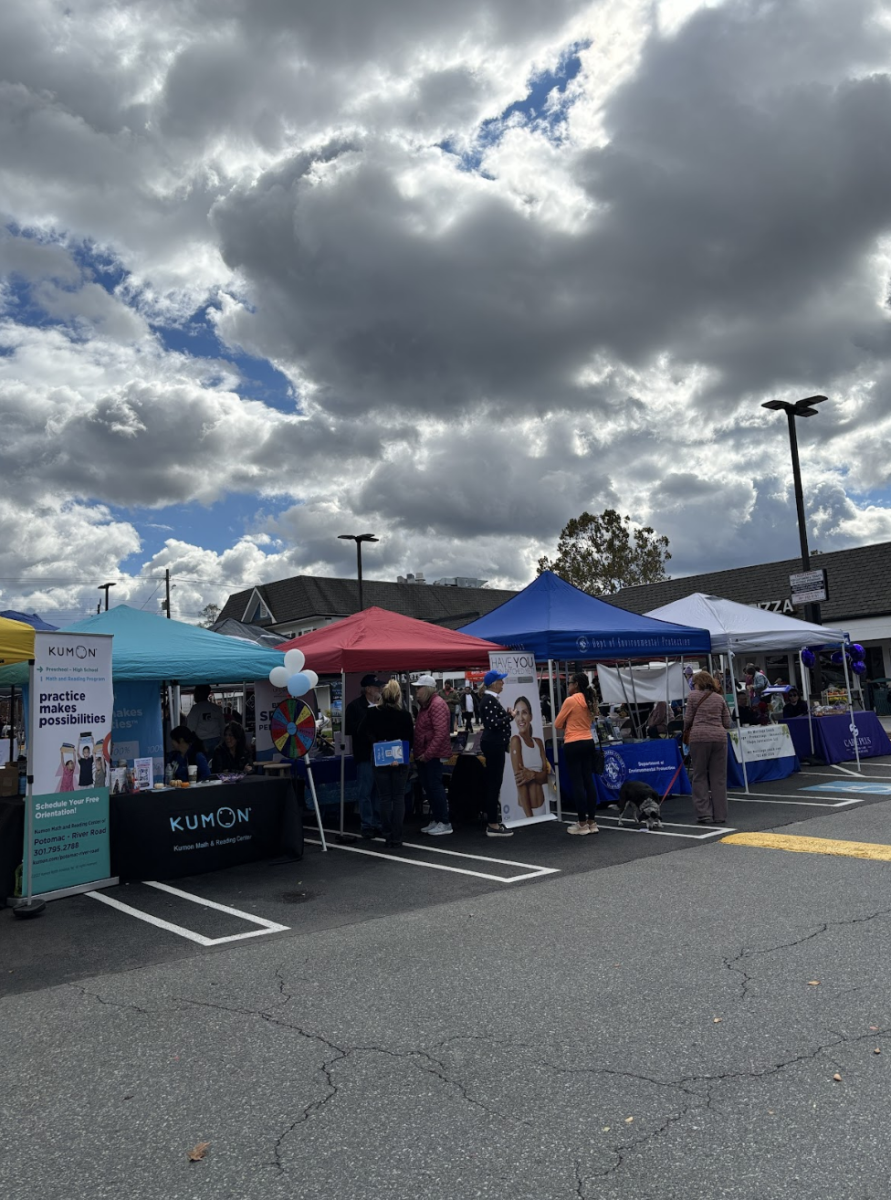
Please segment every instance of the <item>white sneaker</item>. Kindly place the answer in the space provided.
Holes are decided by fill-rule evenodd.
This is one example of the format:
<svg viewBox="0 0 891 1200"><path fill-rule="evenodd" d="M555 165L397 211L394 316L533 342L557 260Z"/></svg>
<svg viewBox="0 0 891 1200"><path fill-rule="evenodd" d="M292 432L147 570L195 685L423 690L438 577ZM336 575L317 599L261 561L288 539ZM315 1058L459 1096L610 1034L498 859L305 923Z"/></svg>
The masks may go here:
<svg viewBox="0 0 891 1200"><path fill-rule="evenodd" d="M439 823L435 821L431 821L428 825L419 831L424 834L429 834L433 832L437 827Z"/></svg>
<svg viewBox="0 0 891 1200"><path fill-rule="evenodd" d="M571 835L589 835L589 828L587 822L583 823L577 822L568 826L567 833Z"/></svg>
<svg viewBox="0 0 891 1200"><path fill-rule="evenodd" d="M435 826L429 830L430 836L438 836L452 834L454 829L450 823L445 823L439 822Z"/></svg>

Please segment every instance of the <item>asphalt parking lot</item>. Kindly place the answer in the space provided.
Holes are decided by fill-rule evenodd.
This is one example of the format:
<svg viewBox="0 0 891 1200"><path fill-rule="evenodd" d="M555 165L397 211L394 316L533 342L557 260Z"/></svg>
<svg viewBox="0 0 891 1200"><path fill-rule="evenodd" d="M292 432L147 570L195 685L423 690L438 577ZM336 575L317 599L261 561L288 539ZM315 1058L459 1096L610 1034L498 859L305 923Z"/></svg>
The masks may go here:
<svg viewBox="0 0 891 1200"><path fill-rule="evenodd" d="M557 821L522 828L509 840L486 839L479 828L459 828L448 838L430 839L419 833L421 818L407 824L405 844L399 853L359 840L341 844L332 836L325 854L308 823L305 855L301 862L276 865L259 863L186 879L142 881L52 902L42 918L16 922L10 910L0 910L0 940L3 948L0 996L26 992L110 972L131 970L194 956L225 953L231 947L292 938L502 891L552 887L567 876L597 872L628 862L710 844L735 831L769 830L801 820L836 814L882 802L891 795L891 759L864 760L862 778L849 767L814 766L785 780L753 786L750 793L732 791L726 828L697 827L690 797L670 797L663 806L664 830L652 833L621 826L617 808L604 809L597 815L602 832L596 837L572 838Z"/></svg>

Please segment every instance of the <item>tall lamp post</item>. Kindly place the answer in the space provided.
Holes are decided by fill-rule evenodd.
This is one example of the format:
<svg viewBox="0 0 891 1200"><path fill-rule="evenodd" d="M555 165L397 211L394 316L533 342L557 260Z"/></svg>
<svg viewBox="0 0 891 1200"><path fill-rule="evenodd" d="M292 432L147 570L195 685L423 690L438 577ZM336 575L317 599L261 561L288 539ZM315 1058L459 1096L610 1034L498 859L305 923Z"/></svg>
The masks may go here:
<svg viewBox="0 0 891 1200"><path fill-rule="evenodd" d="M787 417L793 474L801 557L801 568L804 573L810 570L810 561L800 468L797 434L795 421L797 417L807 418L818 414L816 405L825 402L828 398L822 395L815 395L792 403L776 400L763 403L762 407L774 411L784 411ZM822 624L820 603L812 603L807 606L809 619L815 624ZM819 661L815 669L815 681L818 692L821 687Z"/></svg>
<svg viewBox="0 0 891 1200"><path fill-rule="evenodd" d="M377 543L380 539L373 534L367 533L359 535L338 535L339 540L350 540L356 542L357 556L357 567L359 610L364 610L363 594L362 561L362 542Z"/></svg>
<svg viewBox="0 0 891 1200"><path fill-rule="evenodd" d="M98 590L105 592L105 611L108 611L109 607L109 589L116 585L112 581L98 586Z"/></svg>

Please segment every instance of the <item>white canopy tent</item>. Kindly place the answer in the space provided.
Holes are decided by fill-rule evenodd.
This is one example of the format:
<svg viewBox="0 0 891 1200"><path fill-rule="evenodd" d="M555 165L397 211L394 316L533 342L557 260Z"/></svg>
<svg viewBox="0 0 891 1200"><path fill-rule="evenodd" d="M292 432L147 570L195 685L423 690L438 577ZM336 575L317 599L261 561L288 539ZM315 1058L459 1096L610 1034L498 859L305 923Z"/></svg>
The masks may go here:
<svg viewBox="0 0 891 1200"><path fill-rule="evenodd" d="M651 611L645 615L655 619L706 628L711 636L713 653L782 650L800 650L806 647L841 644L847 639L844 632L706 594L694 593L689 596Z"/></svg>
<svg viewBox="0 0 891 1200"><path fill-rule="evenodd" d="M732 673L734 654L776 650L796 650L800 653L805 647L843 645L847 637L843 631L814 624L722 598L701 593L695 593L645 614L651 618L704 628L710 632L713 653L728 654ZM847 659L843 657L846 686L853 719L850 684L847 669ZM861 769L859 748L854 738L858 773ZM742 764L748 792L748 777L744 759ZM807 674L802 663L802 677L807 688ZM811 745L813 751L813 729L811 723Z"/></svg>

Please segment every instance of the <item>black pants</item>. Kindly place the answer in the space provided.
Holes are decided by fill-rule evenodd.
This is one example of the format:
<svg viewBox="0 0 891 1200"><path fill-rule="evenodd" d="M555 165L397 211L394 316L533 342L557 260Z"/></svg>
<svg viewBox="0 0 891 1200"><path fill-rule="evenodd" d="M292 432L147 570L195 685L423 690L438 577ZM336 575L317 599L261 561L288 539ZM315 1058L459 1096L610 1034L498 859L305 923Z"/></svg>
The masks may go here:
<svg viewBox="0 0 891 1200"><path fill-rule="evenodd" d="M381 825L386 841L402 843L403 828L405 801L405 790L409 772L409 765L378 768L374 769L380 808Z"/></svg>
<svg viewBox="0 0 891 1200"><path fill-rule="evenodd" d="M474 713L466 710L463 715L465 731L470 735L473 731L473 725Z"/></svg>
<svg viewBox="0 0 891 1200"><path fill-rule="evenodd" d="M565 760L570 779L573 800L576 806L579 822L594 818L597 804L596 788L593 779L595 760L595 743L590 737L581 740L564 743Z"/></svg>
<svg viewBox="0 0 891 1200"><path fill-rule="evenodd" d="M480 743L480 749L486 760L485 774L486 780L486 813L487 821L491 826L500 823L500 794L505 768L506 752L500 742L494 740L490 742L484 735Z"/></svg>

